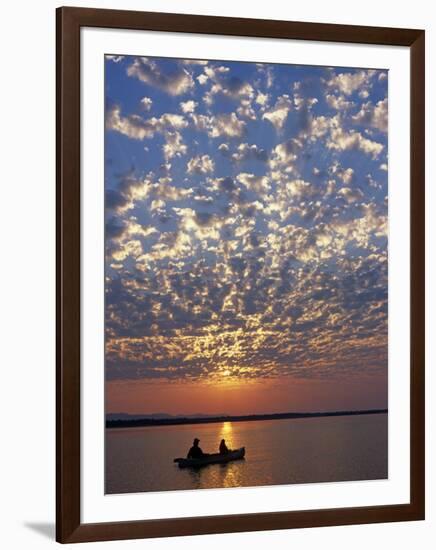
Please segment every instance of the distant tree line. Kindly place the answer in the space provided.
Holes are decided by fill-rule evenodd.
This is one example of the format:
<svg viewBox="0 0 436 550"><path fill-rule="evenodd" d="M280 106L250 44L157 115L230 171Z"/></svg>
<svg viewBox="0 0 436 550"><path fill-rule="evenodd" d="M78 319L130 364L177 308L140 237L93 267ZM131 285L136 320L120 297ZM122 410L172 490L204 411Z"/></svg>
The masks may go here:
<svg viewBox="0 0 436 550"><path fill-rule="evenodd" d="M297 419L317 417L348 416L376 414L384 414L388 412L388 409L373 409L371 410L364 410L321 412L293 413L294 412L265 414L239 415L227 415L211 417L201 417L197 418L187 417L155 418L117 419L106 420L106 428L112 428L131 427L154 426L209 423L230 422L291 419Z"/></svg>

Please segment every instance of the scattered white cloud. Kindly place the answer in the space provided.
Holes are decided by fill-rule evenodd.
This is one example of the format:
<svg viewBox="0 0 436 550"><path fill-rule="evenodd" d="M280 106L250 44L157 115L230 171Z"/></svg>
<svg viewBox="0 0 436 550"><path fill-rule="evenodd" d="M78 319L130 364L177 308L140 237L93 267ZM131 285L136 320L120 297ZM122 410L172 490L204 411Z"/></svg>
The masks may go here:
<svg viewBox="0 0 436 550"><path fill-rule="evenodd" d="M371 79L377 72L373 70L362 70L355 72L341 73L332 77L326 84L329 88L336 89L340 92L348 96L359 90L363 87L365 89L371 85Z"/></svg>
<svg viewBox="0 0 436 550"><path fill-rule="evenodd" d="M334 176L340 180L346 185L350 185L354 178L355 173L354 169L350 167L346 168L342 167L339 162L335 161L328 169L328 174Z"/></svg>
<svg viewBox="0 0 436 550"><path fill-rule="evenodd" d="M186 60L183 60L183 63L187 65L207 65L209 62L206 60L184 59Z"/></svg>
<svg viewBox="0 0 436 550"><path fill-rule="evenodd" d="M214 119L211 131L209 132L212 137L228 136L229 137L240 137L244 134L246 123L238 119L235 113L231 113L229 114L225 114L217 115Z"/></svg>
<svg viewBox="0 0 436 550"><path fill-rule="evenodd" d="M118 63L124 60L124 56L120 55L105 55L106 59L111 61L115 63Z"/></svg>
<svg viewBox="0 0 436 550"><path fill-rule="evenodd" d="M293 170L293 164L297 159L297 153L300 148L300 144L297 140L293 138L285 142L278 144L273 150L270 157L269 163L270 169L275 170L282 169L283 171L288 172Z"/></svg>
<svg viewBox="0 0 436 550"><path fill-rule="evenodd" d="M152 105L153 102L151 98L145 96L145 97L142 98L140 102L143 110L148 111L151 109Z"/></svg>
<svg viewBox="0 0 436 550"><path fill-rule="evenodd" d="M108 112L106 118L106 125L107 129L117 131L133 139L137 139L142 140L146 138L152 138L156 132L163 133L170 131L186 128L188 124L185 118L181 115L166 113L162 115L158 118L154 117L147 119L135 114L126 116L121 115L121 111L120 107L115 105Z"/></svg>
<svg viewBox="0 0 436 550"><path fill-rule="evenodd" d="M287 182L284 187L289 196L299 198L312 196L315 191L314 187L311 183L301 179L296 179Z"/></svg>
<svg viewBox="0 0 436 550"><path fill-rule="evenodd" d="M352 203L362 199L363 198L363 194L360 190L356 188L352 189L348 187L344 187L340 189L339 189L338 193L344 197L349 203Z"/></svg>
<svg viewBox="0 0 436 550"><path fill-rule="evenodd" d="M251 84L240 79L239 77L231 75L229 67L223 66L205 66L203 74L196 78L202 86L210 82L210 87L203 97L203 101L210 106L214 100L214 96L219 95L240 101L245 100L244 106L247 112L248 105L254 97L254 90Z"/></svg>
<svg viewBox="0 0 436 550"><path fill-rule="evenodd" d="M367 125L377 129L383 132L387 132L388 126L388 99L379 100L375 106L370 102L364 103L358 113L352 117L353 121L357 124L362 125Z"/></svg>
<svg viewBox="0 0 436 550"><path fill-rule="evenodd" d="M309 119L307 134L310 139L317 139L322 137L336 124L338 119L336 117L330 118L322 115L317 117L313 117Z"/></svg>
<svg viewBox="0 0 436 550"><path fill-rule="evenodd" d="M144 57L140 57L135 59L133 63L127 68L127 72L128 76L135 77L146 84L157 88L171 95L175 96L185 94L195 85L192 77L188 70L182 67L178 67L170 72L161 72L158 64L154 61Z"/></svg>
<svg viewBox="0 0 436 550"><path fill-rule="evenodd" d="M258 74L262 77L263 77L265 88L269 89L273 86L274 82L274 70L272 66L273 65L268 64L258 63L257 66Z"/></svg>
<svg viewBox="0 0 436 550"><path fill-rule="evenodd" d="M206 131L210 137L216 138L223 137L240 137L244 134L246 127L246 123L238 118L235 113L223 113L215 116L199 115L193 114L191 117L195 128L199 131Z"/></svg>
<svg viewBox="0 0 436 550"><path fill-rule="evenodd" d="M188 147L184 144L180 130L187 127L188 123L182 116L174 114L165 113L158 118L154 117L149 119L145 119L137 115L122 116L119 107L115 106L108 112L106 120L106 128L110 130L116 131L132 139L140 140L153 138L156 132L164 135L165 141L162 150L166 162L175 156L180 156L186 154Z"/></svg>
<svg viewBox="0 0 436 550"><path fill-rule="evenodd" d="M205 154L201 156L197 156L190 159L187 164L187 174L204 174L209 173L214 171L215 165L214 161L210 156Z"/></svg>
<svg viewBox="0 0 436 550"><path fill-rule="evenodd" d="M204 74L200 74L196 79L197 79L200 84L201 85L205 85L208 80L208 76Z"/></svg>
<svg viewBox="0 0 436 550"><path fill-rule="evenodd" d="M338 173L338 175L342 180L345 184L349 185L352 181L354 176L354 170L351 168L346 168Z"/></svg>
<svg viewBox="0 0 436 550"><path fill-rule="evenodd" d="M367 154L371 155L374 159L378 157L382 151L384 147L381 143L363 137L362 134L354 130L346 131L340 126L338 126L331 129L330 136L326 144L328 148L338 150L338 151L353 150L357 149Z"/></svg>
<svg viewBox="0 0 436 550"><path fill-rule="evenodd" d="M267 93L258 92L258 93L255 99L255 102L259 105L265 108L268 103L269 98L269 94Z"/></svg>
<svg viewBox="0 0 436 550"><path fill-rule="evenodd" d="M263 176L257 176L253 174L247 173L241 173L237 175L236 179L244 185L248 189L260 194L267 193L270 189L270 183L267 177Z"/></svg>
<svg viewBox="0 0 436 550"><path fill-rule="evenodd" d="M267 161L268 157L267 151L255 144L241 143L236 149L235 153L232 154L231 158L236 162L240 162L248 160L252 160ZM226 151L228 153L228 147Z"/></svg>
<svg viewBox="0 0 436 550"><path fill-rule="evenodd" d="M166 204L163 200L158 199L151 201L150 209L152 212L156 210L162 210L165 208Z"/></svg>
<svg viewBox="0 0 436 550"><path fill-rule="evenodd" d="M252 100L250 99L241 99L240 105L237 109L237 111L236 111L239 116L243 118L247 118L252 120L256 120L256 113L252 106Z"/></svg>
<svg viewBox="0 0 436 550"><path fill-rule="evenodd" d="M222 155L226 156L229 154L230 150L230 148L228 144L226 143L221 143L218 147L218 151L220 151Z"/></svg>
<svg viewBox="0 0 436 550"><path fill-rule="evenodd" d="M274 106L263 114L262 118L267 120L272 123L274 127L278 130L282 129L287 118L288 114L292 107L292 102L289 95L285 94L277 98Z"/></svg>
<svg viewBox="0 0 436 550"><path fill-rule="evenodd" d="M339 111L344 111L353 107L354 106L354 102L346 100L346 98L342 95L326 94L326 101L329 106L330 107Z"/></svg>
<svg viewBox="0 0 436 550"><path fill-rule="evenodd" d="M302 109L307 109L309 112L312 108L312 107L318 103L318 99L317 98L305 97L303 96L299 93L294 93L293 98L293 103L296 111L300 111Z"/></svg>
<svg viewBox="0 0 436 550"><path fill-rule="evenodd" d="M193 113L198 105L198 103L193 100L189 100L185 102L181 102L180 105L181 109L184 114L191 113Z"/></svg>
<svg viewBox="0 0 436 550"><path fill-rule="evenodd" d="M165 134L166 142L163 146L163 151L164 157L166 162L176 156L186 155L187 151L187 145L183 142L182 135L178 132L168 132Z"/></svg>

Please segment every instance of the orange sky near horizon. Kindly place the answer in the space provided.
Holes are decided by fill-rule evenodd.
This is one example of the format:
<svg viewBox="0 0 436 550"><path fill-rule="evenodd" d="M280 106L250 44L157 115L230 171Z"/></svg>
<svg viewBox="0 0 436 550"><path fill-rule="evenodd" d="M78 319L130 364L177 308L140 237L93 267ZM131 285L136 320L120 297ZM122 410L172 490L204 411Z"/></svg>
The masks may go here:
<svg viewBox="0 0 436 550"><path fill-rule="evenodd" d="M201 413L206 414L223 414L237 415L294 411L356 410L360 409L387 408L387 372L379 375L368 377L354 376L344 380L327 380L323 379L313 380L288 378L258 381L224 381L220 383L210 384L202 382L134 381L109 381L106 385L106 413L148 414L164 412L170 414L177 415Z"/></svg>

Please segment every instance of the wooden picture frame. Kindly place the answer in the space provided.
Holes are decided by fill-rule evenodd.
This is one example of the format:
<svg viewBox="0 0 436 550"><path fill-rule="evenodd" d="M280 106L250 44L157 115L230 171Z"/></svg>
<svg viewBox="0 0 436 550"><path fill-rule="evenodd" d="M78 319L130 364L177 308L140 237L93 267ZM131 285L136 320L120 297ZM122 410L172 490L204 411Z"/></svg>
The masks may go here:
<svg viewBox="0 0 436 550"><path fill-rule="evenodd" d="M57 404L57 502L56 539L62 543L217 533L418 520L424 519L425 500L424 435L424 108L424 31L417 30L218 17L64 7L57 10ZM80 404L81 296L80 273L81 262L80 123L80 30L84 27L94 27L240 36L401 46L409 47L411 58L411 139L410 143L411 161L410 183L411 203L411 325L410 387L411 405L410 503L362 507L182 518L88 524L81 523L80 453L81 449Z"/></svg>

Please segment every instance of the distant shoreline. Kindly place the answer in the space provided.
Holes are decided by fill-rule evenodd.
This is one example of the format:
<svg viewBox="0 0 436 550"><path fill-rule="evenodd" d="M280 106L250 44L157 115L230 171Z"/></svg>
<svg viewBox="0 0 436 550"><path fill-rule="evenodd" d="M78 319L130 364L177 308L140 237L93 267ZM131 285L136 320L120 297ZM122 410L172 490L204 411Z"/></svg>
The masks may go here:
<svg viewBox="0 0 436 550"><path fill-rule="evenodd" d="M157 418L122 419L116 420L106 420L106 428L140 427L153 426L183 425L190 424L218 423L227 422L238 422L268 420L297 419L322 417L347 416L378 414L386 414L389 409L374 409L370 410L346 411L320 412L292 413L252 414L254 415L229 415L193 418L187 417Z"/></svg>

